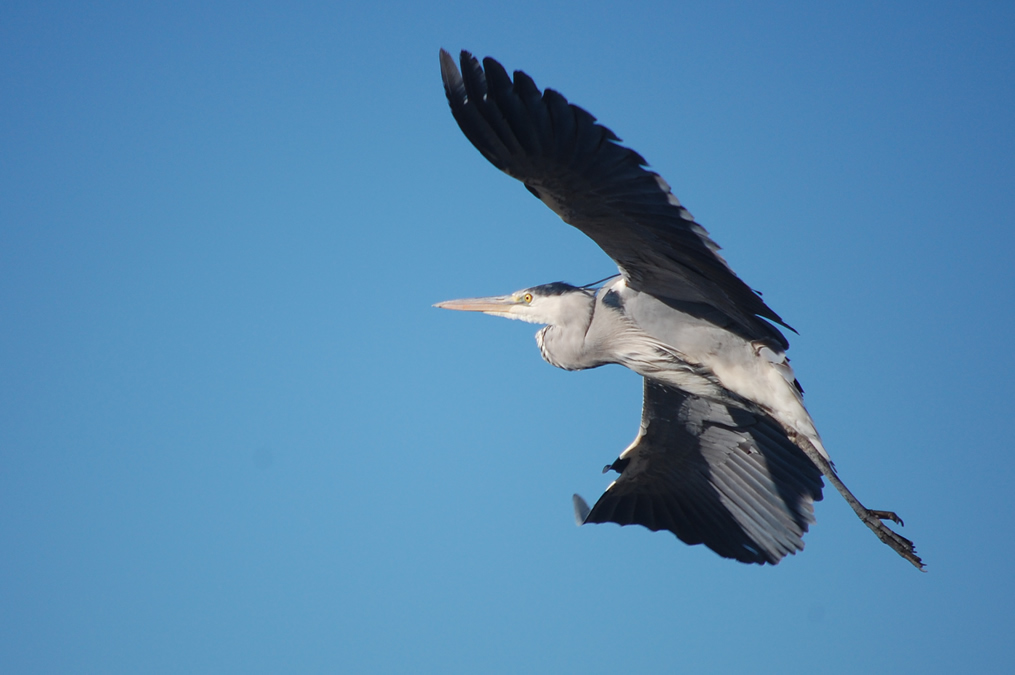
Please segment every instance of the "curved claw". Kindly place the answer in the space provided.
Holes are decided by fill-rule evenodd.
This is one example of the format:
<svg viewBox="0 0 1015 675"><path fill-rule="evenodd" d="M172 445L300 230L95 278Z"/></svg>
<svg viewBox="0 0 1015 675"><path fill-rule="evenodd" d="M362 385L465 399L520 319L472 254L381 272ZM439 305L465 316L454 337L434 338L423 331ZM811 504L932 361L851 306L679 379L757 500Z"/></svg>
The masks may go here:
<svg viewBox="0 0 1015 675"><path fill-rule="evenodd" d="M880 540L891 547L900 555L920 570L925 572L925 566L921 559L916 553L915 546L913 542L893 531L883 523L882 518L903 524L897 515L892 512L870 510L866 510L866 514L861 514L861 520L877 535Z"/></svg>
<svg viewBox="0 0 1015 675"><path fill-rule="evenodd" d="M882 520L890 520L901 526L904 526L904 522L895 512L871 509L870 513Z"/></svg>

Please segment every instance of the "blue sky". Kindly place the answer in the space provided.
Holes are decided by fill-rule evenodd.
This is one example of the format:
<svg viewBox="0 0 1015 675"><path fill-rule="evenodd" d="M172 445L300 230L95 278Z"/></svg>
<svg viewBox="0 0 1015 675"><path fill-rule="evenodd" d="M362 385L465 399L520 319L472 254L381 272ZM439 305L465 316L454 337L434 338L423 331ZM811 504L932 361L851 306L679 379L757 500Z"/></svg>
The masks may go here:
<svg viewBox="0 0 1015 675"><path fill-rule="evenodd" d="M1015 254L1015 12L1008 3L787 4L543 2L501 3L141 4L3 3L0 15L0 662L10 673L417 672L890 672L1002 672L1015 656L1012 409ZM588 109L647 159L723 248L730 265L799 331L790 353L818 426L844 480L868 506L898 510L930 571L922 575L874 538L832 489L820 505L805 551L773 568L741 565L642 528L573 525L571 492L595 499L609 481L599 471L635 436L640 409L640 378L615 366L569 374L541 362L528 324L437 311L432 302L561 280L585 284L614 271L609 258L482 158L457 130L442 93L438 48L493 56Z"/></svg>

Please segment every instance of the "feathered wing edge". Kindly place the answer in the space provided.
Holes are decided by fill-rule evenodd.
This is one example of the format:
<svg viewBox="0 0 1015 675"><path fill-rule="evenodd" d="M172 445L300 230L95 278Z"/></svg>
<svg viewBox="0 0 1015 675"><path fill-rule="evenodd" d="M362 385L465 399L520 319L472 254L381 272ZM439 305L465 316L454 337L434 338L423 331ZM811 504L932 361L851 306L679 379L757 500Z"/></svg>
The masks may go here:
<svg viewBox="0 0 1015 675"><path fill-rule="evenodd" d="M550 88L541 92L527 74L516 70L513 82L496 59L485 58L482 65L468 52L462 51L460 72L450 54L441 49L440 60L445 92L454 116L464 134L490 163L518 180L560 216L594 240L617 263L633 287L680 302L701 303L718 308L749 333L748 339L770 339L787 348L785 336L758 316L786 326L785 322L731 270L719 253L719 247L681 205L661 176L647 169L647 162L640 154L619 144L619 138L609 129L597 123L595 117Z"/></svg>
<svg viewBox="0 0 1015 675"><path fill-rule="evenodd" d="M822 499L822 474L774 421L746 410L692 396L679 390L645 380L642 428L636 441L609 467L622 473L589 511L576 495L576 515L582 522L636 524L655 530L669 530L688 545L704 544L720 555L746 563L773 564L804 547L803 535L814 521L813 502Z"/></svg>

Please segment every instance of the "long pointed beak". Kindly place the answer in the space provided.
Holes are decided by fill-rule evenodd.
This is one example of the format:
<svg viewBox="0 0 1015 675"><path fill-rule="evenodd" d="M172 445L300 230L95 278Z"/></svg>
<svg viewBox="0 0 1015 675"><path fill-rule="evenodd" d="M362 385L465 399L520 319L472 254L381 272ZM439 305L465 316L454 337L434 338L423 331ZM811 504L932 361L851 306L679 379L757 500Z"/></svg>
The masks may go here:
<svg viewBox="0 0 1015 675"><path fill-rule="evenodd" d="M513 296L496 296L450 300L438 303L432 306L439 308L453 310L503 314L508 312L510 308L518 304L518 300Z"/></svg>

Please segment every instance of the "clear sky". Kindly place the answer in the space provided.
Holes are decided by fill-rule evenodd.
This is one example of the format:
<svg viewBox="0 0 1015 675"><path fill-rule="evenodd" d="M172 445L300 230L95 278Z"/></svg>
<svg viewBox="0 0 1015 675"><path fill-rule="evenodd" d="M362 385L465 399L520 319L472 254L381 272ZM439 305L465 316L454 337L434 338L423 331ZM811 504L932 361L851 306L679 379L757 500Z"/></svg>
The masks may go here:
<svg viewBox="0 0 1015 675"><path fill-rule="evenodd" d="M0 663L5 673L560 672L1009 672L1015 651L1013 375L1015 371L1015 9L1011 3L624 3L517 1L477 3L81 3L5 2L0 8ZM541 362L529 324L432 309L445 298L503 293L549 281L591 282L616 270L604 253L482 158L454 125L440 84L438 48L493 56L588 109L649 161L723 248L730 265L799 331L790 353L810 408L844 480L867 505L899 511L930 571L921 574L876 539L828 487L805 551L773 567L745 566L642 528L573 525L571 493L595 499L609 482L599 471L635 436L640 412L640 378L618 367L568 374Z"/></svg>

